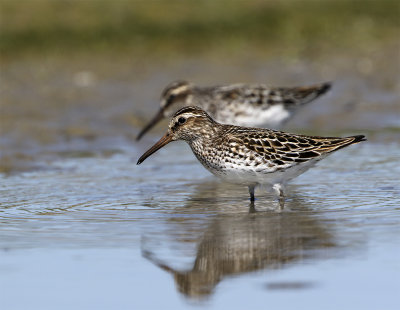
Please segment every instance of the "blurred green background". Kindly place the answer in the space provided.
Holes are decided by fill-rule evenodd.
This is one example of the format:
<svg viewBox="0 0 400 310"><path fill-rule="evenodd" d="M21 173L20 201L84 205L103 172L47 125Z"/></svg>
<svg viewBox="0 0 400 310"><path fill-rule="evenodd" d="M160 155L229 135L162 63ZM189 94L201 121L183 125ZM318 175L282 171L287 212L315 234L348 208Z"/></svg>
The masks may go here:
<svg viewBox="0 0 400 310"><path fill-rule="evenodd" d="M297 0L251 1L226 0L184 1L171 0L167 1L115 1L99 0L95 1L61 0L2 0L0 4L1 8L0 31L0 47L2 59L12 58L27 54L55 53L65 55L76 53L127 52L139 55L163 55L173 56L185 54L219 53L249 53L276 54L307 58L324 53L331 53L344 50L359 53L378 45L399 38L400 2L395 0L374 0L356 1L334 0L301 1Z"/></svg>

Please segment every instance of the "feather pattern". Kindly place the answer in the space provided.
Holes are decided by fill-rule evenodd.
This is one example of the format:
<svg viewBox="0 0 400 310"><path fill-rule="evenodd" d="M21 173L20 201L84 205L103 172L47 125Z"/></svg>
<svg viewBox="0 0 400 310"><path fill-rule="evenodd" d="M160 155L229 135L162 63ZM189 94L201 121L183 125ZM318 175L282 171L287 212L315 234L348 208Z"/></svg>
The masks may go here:
<svg viewBox="0 0 400 310"><path fill-rule="evenodd" d="M227 125L216 122L201 108L188 106L177 111L170 122L168 132L151 148L139 159L138 164L142 162L149 156L169 142L176 140L184 140L189 144L194 154L204 167L217 176L233 183L239 183L248 186L252 202L254 199L254 187L261 185L270 186L276 190L280 196L280 204L283 205L283 193L282 186L290 180L306 171L317 162L333 152L352 144L365 141L365 137L361 135L346 137L328 137L310 136L287 133L275 130Z"/></svg>
<svg viewBox="0 0 400 310"><path fill-rule="evenodd" d="M335 151L348 145L359 142L364 140L364 136L355 136L343 138L331 137L318 137L290 134L278 131L218 124L216 137L197 139L189 143L196 156L205 167L213 173L225 179L229 178L232 183L245 183L266 184L285 183L311 167L318 161ZM268 174L286 171L285 175L278 173L271 179Z"/></svg>
<svg viewBox="0 0 400 310"><path fill-rule="evenodd" d="M281 126L285 122L292 117L297 109L305 104L314 100L328 91L331 87L331 83L324 83L300 87L272 87L261 84L235 84L220 86L204 87L200 87L186 81L175 81L166 87L162 93L161 98L161 108L158 113L143 129L136 138L139 139L151 128L164 117L171 117L180 108L187 106L197 106L203 109L215 120L221 123L243 126L268 127L276 128Z"/></svg>

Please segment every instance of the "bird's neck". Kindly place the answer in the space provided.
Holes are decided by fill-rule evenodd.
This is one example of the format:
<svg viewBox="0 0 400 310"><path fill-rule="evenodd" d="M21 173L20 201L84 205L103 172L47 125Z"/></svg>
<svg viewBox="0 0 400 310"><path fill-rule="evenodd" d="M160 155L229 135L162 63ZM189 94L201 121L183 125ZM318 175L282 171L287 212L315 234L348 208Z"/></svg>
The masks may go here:
<svg viewBox="0 0 400 310"><path fill-rule="evenodd" d="M189 141L187 141L193 151L196 155L201 152L210 148L213 148L213 145L215 145L215 142L218 138L221 125L217 123L213 123L215 124L209 126L205 126L200 130L198 135Z"/></svg>

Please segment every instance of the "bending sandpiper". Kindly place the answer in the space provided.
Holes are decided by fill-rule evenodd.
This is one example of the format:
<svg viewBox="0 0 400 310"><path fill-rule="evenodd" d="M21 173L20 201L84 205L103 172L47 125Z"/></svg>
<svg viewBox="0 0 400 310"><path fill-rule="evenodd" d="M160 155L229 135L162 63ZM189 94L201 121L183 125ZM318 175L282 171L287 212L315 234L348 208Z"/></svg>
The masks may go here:
<svg viewBox="0 0 400 310"><path fill-rule="evenodd" d="M297 87L269 87L265 85L257 84L235 84L222 86L204 87L199 87L186 81L176 81L167 86L163 92L161 98L161 108L153 118L142 130L137 137L137 141L148 131L161 120L166 117L171 117L180 108L187 106L197 106L203 109L216 121L225 124L231 124L241 126L264 127L272 128L276 129L289 119L300 106L312 101L328 91L331 87L331 83L323 83L309 86Z"/></svg>

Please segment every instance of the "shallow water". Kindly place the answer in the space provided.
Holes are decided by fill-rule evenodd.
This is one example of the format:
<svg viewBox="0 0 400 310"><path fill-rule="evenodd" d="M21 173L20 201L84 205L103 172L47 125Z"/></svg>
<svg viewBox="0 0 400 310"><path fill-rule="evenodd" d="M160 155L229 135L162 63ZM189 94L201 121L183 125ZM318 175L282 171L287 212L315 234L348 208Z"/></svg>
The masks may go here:
<svg viewBox="0 0 400 310"><path fill-rule="evenodd" d="M180 309L194 308L229 309L259 308L300 309L397 309L400 284L400 168L398 71L378 57L364 60L368 70L352 60L293 64L247 60L238 63L186 60L182 63L127 66L126 60L98 64L64 63L59 60L11 64L3 67L0 86L2 108L0 146L0 280L1 306L5 309ZM287 130L303 133L334 135L366 134L369 141L337 151L288 185L286 210L277 212L277 203L269 192L257 191L256 211L250 209L247 188L219 182L198 163L187 145L182 142L172 143L137 167L136 162L140 155L159 138L166 124L157 127L139 142L134 141L135 135L155 110L162 87L173 79L184 77L205 85L214 83L247 81L262 82L268 80L270 85L296 85L334 79L334 86L329 95L305 107L287 125Z"/></svg>
<svg viewBox="0 0 400 310"><path fill-rule="evenodd" d="M246 188L221 183L209 175L196 161L184 143L173 143L140 166L133 163L143 149L132 147L111 156L67 157L50 163L48 169L1 177L0 216L1 222L0 287L4 309L29 309L114 308L122 309L160 308L181 309L199 305L211 309L225 307L241 309L250 301L253 307L291 308L294 302L299 309L307 309L311 298L316 308L336 309L340 308L395 309L398 304L396 296L399 286L400 197L399 168L400 149L398 144L363 143L334 154L294 181L288 188L287 210L276 212L276 203L268 193L257 192L256 212L250 211ZM181 154L180 162L170 162L176 154Z"/></svg>

